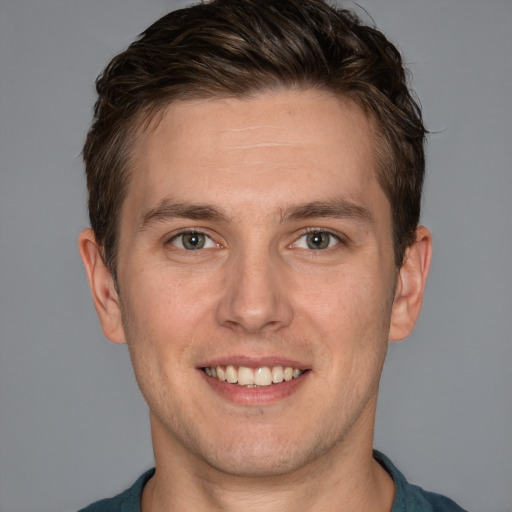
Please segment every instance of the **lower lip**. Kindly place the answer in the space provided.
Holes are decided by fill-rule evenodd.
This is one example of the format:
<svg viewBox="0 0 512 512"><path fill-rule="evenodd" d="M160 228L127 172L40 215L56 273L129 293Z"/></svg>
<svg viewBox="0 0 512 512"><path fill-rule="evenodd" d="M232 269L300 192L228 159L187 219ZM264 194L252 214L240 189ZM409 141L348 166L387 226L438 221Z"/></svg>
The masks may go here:
<svg viewBox="0 0 512 512"><path fill-rule="evenodd" d="M256 406L266 405L275 403L286 398L296 391L298 387L302 385L307 378L310 372L305 372L297 378L268 386L250 388L229 383L225 381L223 382L213 377L208 376L204 371L198 370L207 383L213 390L224 398L232 402L243 405Z"/></svg>

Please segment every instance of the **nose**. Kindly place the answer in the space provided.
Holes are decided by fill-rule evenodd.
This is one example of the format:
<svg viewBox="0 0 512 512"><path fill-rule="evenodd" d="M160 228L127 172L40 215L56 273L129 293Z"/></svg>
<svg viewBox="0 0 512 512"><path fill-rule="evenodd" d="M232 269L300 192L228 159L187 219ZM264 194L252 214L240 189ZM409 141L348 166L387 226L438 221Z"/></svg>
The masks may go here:
<svg viewBox="0 0 512 512"><path fill-rule="evenodd" d="M272 261L271 255L263 251L258 254L240 254L232 259L226 269L226 285L218 305L216 313L218 323L226 327L251 334L276 331L289 325L293 318L293 308L288 296L290 291L286 286L284 276L285 270L280 266L278 261Z"/></svg>

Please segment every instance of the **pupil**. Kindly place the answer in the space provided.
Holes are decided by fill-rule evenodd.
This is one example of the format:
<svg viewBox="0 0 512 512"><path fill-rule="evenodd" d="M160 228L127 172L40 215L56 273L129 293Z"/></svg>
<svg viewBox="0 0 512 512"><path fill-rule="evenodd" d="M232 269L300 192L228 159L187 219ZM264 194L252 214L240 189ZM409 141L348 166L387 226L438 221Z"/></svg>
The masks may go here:
<svg viewBox="0 0 512 512"><path fill-rule="evenodd" d="M184 238L184 246L188 249L194 250L199 249L203 247L205 243L205 238L203 234L197 233L189 233Z"/></svg>
<svg viewBox="0 0 512 512"><path fill-rule="evenodd" d="M309 247L313 249L323 249L328 247L329 243L329 238L328 234L324 233L312 233L308 235L307 239Z"/></svg>

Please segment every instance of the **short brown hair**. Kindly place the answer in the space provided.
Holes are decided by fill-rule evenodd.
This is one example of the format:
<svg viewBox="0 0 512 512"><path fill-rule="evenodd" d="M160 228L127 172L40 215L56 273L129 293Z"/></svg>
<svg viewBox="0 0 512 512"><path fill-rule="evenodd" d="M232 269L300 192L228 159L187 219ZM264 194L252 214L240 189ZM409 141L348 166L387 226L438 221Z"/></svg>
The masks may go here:
<svg viewBox="0 0 512 512"><path fill-rule="evenodd" d="M113 59L96 81L98 96L94 112L94 119L83 150L89 195L89 217L98 243L103 247L105 262L115 278L116 272L119 216L129 180L130 142L142 125L173 101L222 97L244 97L264 91L288 88L304 89L317 88L352 99L375 121L379 135L375 145L379 163L378 180L391 205L396 266L401 266L406 248L413 242L419 220L424 168L424 141L426 132L422 122L421 111L408 89L405 71L399 51L375 27L364 24L353 12L328 6L323 0L214 0L169 13L151 26L126 50Z"/></svg>

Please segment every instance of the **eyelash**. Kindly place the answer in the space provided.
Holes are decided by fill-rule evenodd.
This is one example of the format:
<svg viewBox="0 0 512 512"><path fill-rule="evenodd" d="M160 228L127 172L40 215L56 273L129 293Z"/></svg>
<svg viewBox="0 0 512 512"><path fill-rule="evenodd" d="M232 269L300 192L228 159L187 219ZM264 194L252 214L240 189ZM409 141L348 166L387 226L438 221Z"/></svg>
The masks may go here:
<svg viewBox="0 0 512 512"><path fill-rule="evenodd" d="M330 250L335 250L337 246L341 244L345 244L344 240L341 236L334 233L324 228L308 228L305 232L296 239L296 240L289 246L316 252L324 252ZM320 235L318 234L327 235L329 238L328 246L323 248L298 247L298 243L301 239L306 238L310 235ZM333 245L330 245L333 241L337 242Z"/></svg>
<svg viewBox="0 0 512 512"><path fill-rule="evenodd" d="M200 250L214 248L218 248L222 247L222 245L214 241L213 238L203 231L194 229L186 229L175 234L167 240L166 245L170 244L175 246L178 250L182 250L188 252L193 252L196 250ZM189 235L193 235L204 236L206 240L205 244L206 243L211 242L215 247L202 247L194 249L188 249L184 246L182 237ZM177 247L173 242L181 238L182 238L182 242L181 243L182 247Z"/></svg>
<svg viewBox="0 0 512 512"><path fill-rule="evenodd" d="M339 244L346 244L345 240L340 236L324 228L307 228L303 233L294 240L288 247L291 248L302 249L317 252L324 252L330 250L334 250ZM203 231L194 229L185 229L175 234L166 241L165 245L171 244L178 250L189 252L201 251L205 249L222 248L222 244L215 242L213 238ZM307 241L308 247L299 247L299 242L304 238L306 238L310 235L327 235L329 239L327 247L319 247L313 248L309 246ZM185 247L183 241L184 236L194 234L205 237L204 244L210 245L206 247L190 248ZM180 248L175 242L181 238ZM337 242L332 245L333 241Z"/></svg>

